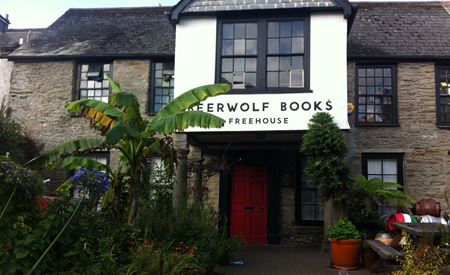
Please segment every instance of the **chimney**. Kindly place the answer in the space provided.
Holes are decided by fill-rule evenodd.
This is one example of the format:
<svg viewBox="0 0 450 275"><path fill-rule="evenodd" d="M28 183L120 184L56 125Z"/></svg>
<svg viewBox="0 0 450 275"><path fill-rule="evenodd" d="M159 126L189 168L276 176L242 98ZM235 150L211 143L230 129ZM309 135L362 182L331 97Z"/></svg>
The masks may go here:
<svg viewBox="0 0 450 275"><path fill-rule="evenodd" d="M0 15L0 19L4 19L5 20L0 20L0 31L4 33L5 32L8 30L8 25L10 24L9 19L9 15L7 14L6 13L5 18L1 18L1 17Z"/></svg>

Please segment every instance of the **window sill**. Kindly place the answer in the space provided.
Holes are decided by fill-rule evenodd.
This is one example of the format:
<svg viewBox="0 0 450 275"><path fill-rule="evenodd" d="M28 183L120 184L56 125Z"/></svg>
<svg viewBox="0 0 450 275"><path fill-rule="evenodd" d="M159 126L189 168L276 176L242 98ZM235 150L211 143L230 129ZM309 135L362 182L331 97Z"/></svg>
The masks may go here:
<svg viewBox="0 0 450 275"><path fill-rule="evenodd" d="M437 128L440 129L446 130L450 130L450 125L436 125Z"/></svg>
<svg viewBox="0 0 450 275"><path fill-rule="evenodd" d="M309 89L293 89L285 88L287 89L279 88L281 89L275 89L255 90L237 89L233 89L227 94L276 94L295 93L313 93L313 91Z"/></svg>
<svg viewBox="0 0 450 275"><path fill-rule="evenodd" d="M376 127L374 128L381 127L400 127L400 124L396 123L388 124L365 124L355 123L354 126L357 127L365 128Z"/></svg>
<svg viewBox="0 0 450 275"><path fill-rule="evenodd" d="M310 225L301 224L298 224L294 226L294 231L297 233L323 234L323 224L321 225L318 223Z"/></svg>

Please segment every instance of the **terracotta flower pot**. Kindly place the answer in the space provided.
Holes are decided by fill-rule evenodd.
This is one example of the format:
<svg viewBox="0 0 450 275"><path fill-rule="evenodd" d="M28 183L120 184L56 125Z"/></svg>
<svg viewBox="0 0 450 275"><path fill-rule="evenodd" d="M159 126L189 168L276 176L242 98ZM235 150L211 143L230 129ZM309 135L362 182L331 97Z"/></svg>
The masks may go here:
<svg viewBox="0 0 450 275"><path fill-rule="evenodd" d="M337 269L348 270L354 270L359 268L359 259L361 247L361 240L332 240L331 245L331 255L333 267Z"/></svg>

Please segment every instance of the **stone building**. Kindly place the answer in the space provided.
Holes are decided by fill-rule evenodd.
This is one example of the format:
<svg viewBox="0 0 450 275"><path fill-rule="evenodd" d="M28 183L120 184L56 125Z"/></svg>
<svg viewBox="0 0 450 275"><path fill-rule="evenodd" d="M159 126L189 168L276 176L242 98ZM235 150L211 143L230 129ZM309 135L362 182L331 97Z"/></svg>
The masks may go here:
<svg viewBox="0 0 450 275"><path fill-rule="evenodd" d="M322 206L316 188L308 183L303 171L304 159L298 150L311 115L319 111L326 111L332 114L341 129L346 132L349 143L349 166L354 173L401 183L407 192L419 198L432 196L445 206L443 191L448 188L450 137L446 129L450 124L448 93L441 85L450 75L450 15L440 3L395 4L391 3L350 5L346 0L280 0L241 2L232 1L182 0L172 8L72 9L68 11L30 44L22 47L8 56L15 64L11 86L11 103L16 117L20 118L34 138L44 143L45 151L74 138L98 135L87 124L65 113L64 104L74 99L87 98L106 100L111 91L101 76L107 72L127 90L136 93L144 114L151 116L175 96L195 86L226 81L232 84L231 94L209 99L196 108L223 117L227 122L222 129L191 129L178 136L191 167L204 167L207 178L208 201L231 225L231 234L243 233L250 243L293 243L316 244L322 240L323 224ZM347 102L355 104L356 112L347 115ZM174 75L175 81L164 81L162 75ZM98 158L110 158L103 153Z"/></svg>
<svg viewBox="0 0 450 275"><path fill-rule="evenodd" d="M0 102L5 99L5 104L8 100L10 86L11 76L13 69L14 64L6 58L8 54L22 45L28 43L38 35L43 29L11 29L8 27L10 23L8 16L4 17L0 16Z"/></svg>

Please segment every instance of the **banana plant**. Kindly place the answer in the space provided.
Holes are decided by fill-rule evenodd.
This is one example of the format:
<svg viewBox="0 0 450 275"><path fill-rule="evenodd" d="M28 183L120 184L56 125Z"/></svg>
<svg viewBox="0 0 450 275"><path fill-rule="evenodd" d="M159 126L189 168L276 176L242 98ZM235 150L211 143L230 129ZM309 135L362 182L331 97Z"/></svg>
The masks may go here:
<svg viewBox="0 0 450 275"><path fill-rule="evenodd" d="M413 197L407 195L405 192L401 191L402 186L396 183L386 182L378 178L367 179L364 175L359 175L356 177L357 187L359 190L363 192L365 198L368 205L377 205L377 202L383 202L389 205L395 206L399 207L410 208L412 204L416 201Z"/></svg>
<svg viewBox="0 0 450 275"><path fill-rule="evenodd" d="M73 169L79 165L89 169L94 168L109 172L114 190L123 190L125 186L129 193L128 214L128 223L133 224L137 215L142 186L142 178L147 165L147 159L151 156L156 155L161 157L167 166L167 172L173 172L174 159L173 149L170 135L177 131L182 131L189 127L214 128L221 128L224 124L224 120L209 113L191 110L193 107L209 97L217 96L228 92L231 88L229 84L220 84L201 86L188 91L173 100L168 104L150 121L145 120L141 115L137 98L134 94L123 91L119 84L107 76L114 93L109 97L109 103L91 99L85 99L72 102L66 105L66 110L72 114L84 116L89 120L91 126L99 130L103 137L96 139L79 139L64 144L30 161L28 165L38 167L56 167ZM77 156L81 153L100 149L115 149L120 151L119 167L124 168L119 171L113 171L109 167L95 161Z"/></svg>

